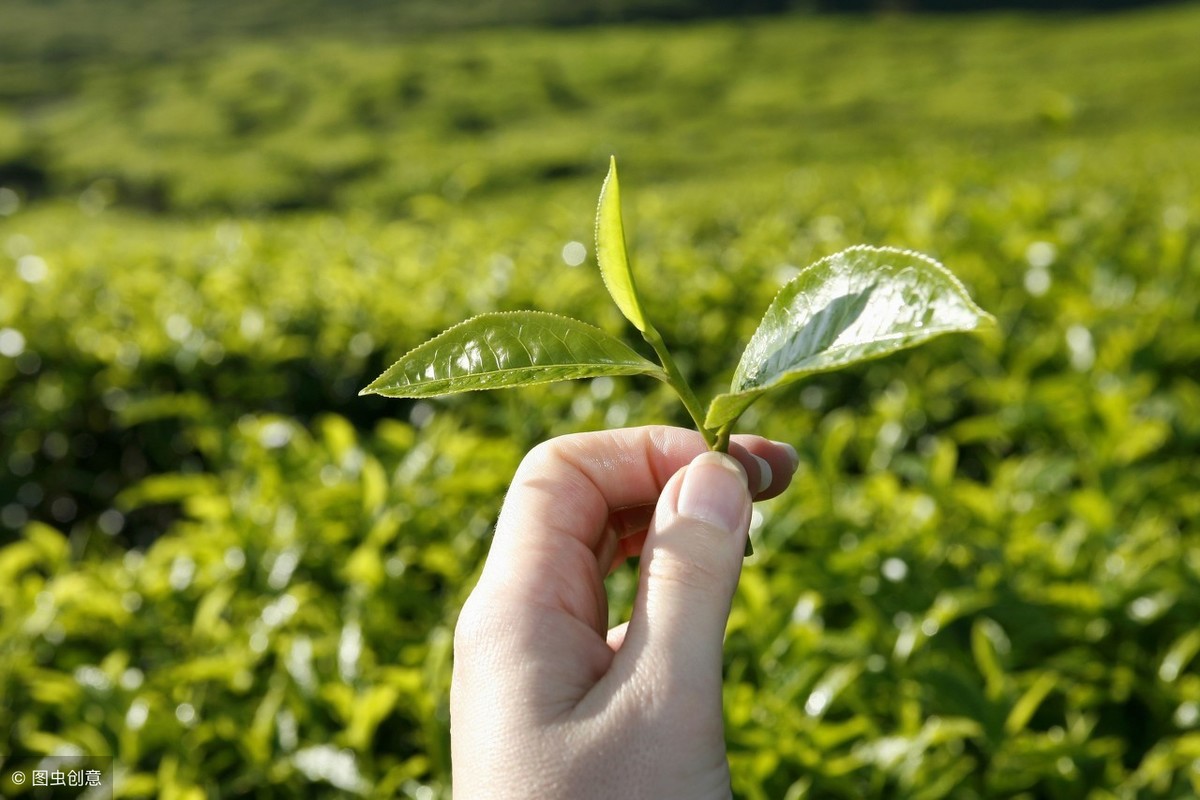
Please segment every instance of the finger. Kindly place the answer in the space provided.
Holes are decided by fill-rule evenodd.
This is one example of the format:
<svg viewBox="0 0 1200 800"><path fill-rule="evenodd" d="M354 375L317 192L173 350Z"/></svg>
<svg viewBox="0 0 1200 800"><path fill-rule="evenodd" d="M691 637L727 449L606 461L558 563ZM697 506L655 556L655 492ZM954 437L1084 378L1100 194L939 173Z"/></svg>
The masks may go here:
<svg viewBox="0 0 1200 800"><path fill-rule="evenodd" d="M639 533L635 534L620 540L616 555L610 568L610 573L623 564L626 560L640 556L642 552L647 534L647 530L643 530Z"/></svg>
<svg viewBox="0 0 1200 800"><path fill-rule="evenodd" d="M619 651L624 642L626 635L628 626L628 622L624 622L610 629L607 635L607 645L615 652Z"/></svg>
<svg viewBox="0 0 1200 800"><path fill-rule="evenodd" d="M756 501L770 499L782 493L790 483L799 463L799 457L794 447L785 443L771 441L757 436L734 436L731 442L730 451L747 470L750 486L755 489L752 493ZM766 475L762 474L765 465Z"/></svg>
<svg viewBox="0 0 1200 800"><path fill-rule="evenodd" d="M796 451L792 446L755 436L736 436L731 443L730 452L746 470L750 484L758 489L754 500L770 499L783 492L790 483L799 461ZM628 508L620 508L610 514L609 524L619 541L602 555L601 564L605 563L610 552L614 557L608 569L609 574L622 564L627 558L640 555L645 536L654 512L654 503Z"/></svg>
<svg viewBox="0 0 1200 800"><path fill-rule="evenodd" d="M647 531L654 513L655 503L614 510L610 516L609 523L613 532L619 540Z"/></svg>
<svg viewBox="0 0 1200 800"><path fill-rule="evenodd" d="M685 685L687 690L719 692L722 642L732 598L740 573L752 509L746 473L737 460L720 453L704 453L679 472L664 489L643 548L638 594L625 641L640 645L620 651L634 653L660 682L665 675L670 685Z"/></svg>
<svg viewBox="0 0 1200 800"><path fill-rule="evenodd" d="M696 431L659 426L568 435L541 444L525 457L508 492L480 584L481 592L503 587L505 597L525 602L538 602L563 608L603 633L605 597L602 583L620 549L612 543L621 539L609 520L615 510L655 504L670 477L707 448L702 436ZM763 495L768 496L786 486L793 468L787 448L757 436L736 436L733 448L735 457L740 456L747 474L753 474L756 486L761 485L764 469L754 456L767 463L773 476Z"/></svg>
<svg viewBox="0 0 1200 800"><path fill-rule="evenodd" d="M667 427L651 427L569 435L541 444L528 454L518 469L504 503L491 548L476 593L490 599L490 605L509 603L562 610L593 628L603 638L607 622L606 599L603 581L616 555L619 538L609 521L614 510L653 504L671 475L706 447L698 432Z"/></svg>
<svg viewBox="0 0 1200 800"><path fill-rule="evenodd" d="M677 428L655 426L562 436L541 444L528 454L517 471L502 510L483 577L499 576L518 583L523 579L545 579L545 568L594 554L593 570L603 578L610 563L598 557L607 549L611 552L610 538L621 538L609 523L613 511L654 504L670 476L706 448L700 433Z"/></svg>
<svg viewBox="0 0 1200 800"><path fill-rule="evenodd" d="M615 511L610 515L610 527L615 537L610 547L601 551L598 559L600 564L608 564L607 574L611 574L628 559L639 555L646 536L646 532L653 517L654 506L649 504Z"/></svg>

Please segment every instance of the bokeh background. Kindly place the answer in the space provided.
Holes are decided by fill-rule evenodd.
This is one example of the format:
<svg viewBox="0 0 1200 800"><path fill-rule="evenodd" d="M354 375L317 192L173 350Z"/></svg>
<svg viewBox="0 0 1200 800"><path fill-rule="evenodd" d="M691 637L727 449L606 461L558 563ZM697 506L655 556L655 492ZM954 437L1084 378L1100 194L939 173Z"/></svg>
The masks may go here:
<svg viewBox="0 0 1200 800"><path fill-rule="evenodd" d="M574 315L629 337L593 266L592 213L610 153L621 159L627 233L648 309L704 396L726 385L740 349L778 286L811 261L857 242L919 249L944 261L1001 322L997 338L953 337L871 364L814 379L755 406L742 427L795 443L803 459L791 492L760 508L727 639L725 703L735 794L747 798L1182 798L1200 795L1200 10L1196 3L702 2L655 0L460 2L0 0L0 761L73 752L117 757L117 798L449 797L447 690L454 616L474 581L503 491L523 451L561 432L688 419L654 381L610 379L417 403L358 397L356 392L411 346L475 312L526 307ZM611 578L614 621L627 611L634 567Z"/></svg>

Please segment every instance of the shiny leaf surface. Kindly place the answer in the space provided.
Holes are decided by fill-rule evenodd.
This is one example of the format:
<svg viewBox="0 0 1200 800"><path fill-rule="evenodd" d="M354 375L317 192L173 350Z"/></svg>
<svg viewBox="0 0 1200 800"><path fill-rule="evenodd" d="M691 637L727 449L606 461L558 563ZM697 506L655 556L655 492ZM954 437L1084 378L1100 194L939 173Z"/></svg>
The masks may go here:
<svg viewBox="0 0 1200 800"><path fill-rule="evenodd" d="M764 392L810 375L893 353L946 333L976 330L994 324L994 319L971 300L962 284L941 264L925 256L900 249L857 246L818 261L791 280L775 298L743 354L732 381L730 392L716 397L709 409L705 424L712 429L732 422Z"/></svg>
<svg viewBox="0 0 1200 800"><path fill-rule="evenodd" d="M640 331L646 331L647 323L638 297L626 251L621 213L619 185L615 157L610 159L610 168L602 188L598 205L596 224L596 244L597 260L604 283L614 301L624 316Z"/></svg>
<svg viewBox="0 0 1200 800"><path fill-rule="evenodd" d="M662 370L604 331L577 320L542 312L520 311L479 315L449 329L409 352L361 392L392 397L420 398L469 391L531 385L570 379L639 374L662 376Z"/></svg>

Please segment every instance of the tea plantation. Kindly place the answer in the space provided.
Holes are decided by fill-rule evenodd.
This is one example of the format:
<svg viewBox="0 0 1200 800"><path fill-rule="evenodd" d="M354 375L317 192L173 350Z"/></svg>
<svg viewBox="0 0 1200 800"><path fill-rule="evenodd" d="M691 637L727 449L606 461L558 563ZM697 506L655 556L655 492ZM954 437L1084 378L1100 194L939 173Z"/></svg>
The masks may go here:
<svg viewBox="0 0 1200 800"><path fill-rule="evenodd" d="M704 397L719 392L775 290L805 264L857 242L919 249L946 263L1001 325L994 337L956 337L798 386L751 409L740 427L796 444L802 463L789 493L758 508L726 644L725 713L735 793L743 798L990 798L1118 800L1200 796L1200 67L1195 48L1200 6L1089 17L781 18L646 26L393 33L367 24L218 30L190 40L162 27L171 52L135 46L112 24L90 38L55 39L42 16L13 14L0 64L0 760L60 753L115 755L117 798L449 797L447 688L454 621L479 569L506 484L525 450L557 433L688 420L656 381L607 379L418 403L358 397L357 392L411 346L473 313L526 307L569 314L630 337L594 270L591 215L610 152L620 156L629 247L649 311ZM611 577L614 622L627 612L635 566Z"/></svg>

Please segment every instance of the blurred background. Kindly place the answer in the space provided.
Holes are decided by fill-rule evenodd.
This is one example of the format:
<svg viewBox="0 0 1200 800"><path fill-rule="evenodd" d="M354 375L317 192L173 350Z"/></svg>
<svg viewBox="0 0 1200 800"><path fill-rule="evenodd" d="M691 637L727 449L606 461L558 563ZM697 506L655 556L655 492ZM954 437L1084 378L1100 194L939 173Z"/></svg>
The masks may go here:
<svg viewBox="0 0 1200 800"><path fill-rule="evenodd" d="M75 754L116 756L116 797L449 797L447 690L453 621L476 576L503 491L523 451L566 431L689 420L654 381L611 379L413 403L356 394L408 348L476 312L530 307L579 317L630 338L594 270L593 211L610 153L621 160L627 236L648 311L705 397L727 384L739 352L777 288L811 261L858 242L918 249L944 261L1002 326L996 339L958 337L805 383L753 407L742 428L795 443L803 459L792 491L760 508L727 639L725 703L735 794L747 798L1180 798L1200 796L1200 70L1197 3L599 0L580 2L117 0L0 0L0 760ZM633 566L611 577L613 622L628 612Z"/></svg>

